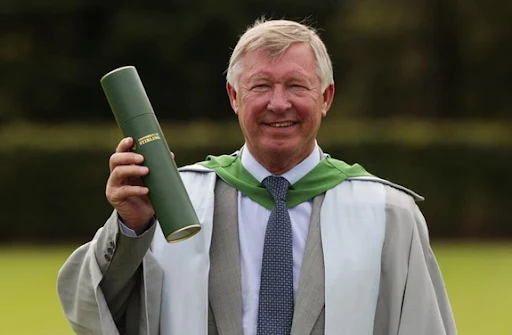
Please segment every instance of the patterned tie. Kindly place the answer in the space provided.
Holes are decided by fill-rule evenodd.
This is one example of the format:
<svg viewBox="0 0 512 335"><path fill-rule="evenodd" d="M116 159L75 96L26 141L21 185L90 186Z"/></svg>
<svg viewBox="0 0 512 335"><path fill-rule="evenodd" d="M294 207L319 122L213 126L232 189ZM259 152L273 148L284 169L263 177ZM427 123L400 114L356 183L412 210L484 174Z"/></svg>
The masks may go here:
<svg viewBox="0 0 512 335"><path fill-rule="evenodd" d="M286 194L290 184L284 177L269 176L262 181L265 186L274 198L275 206L271 213L266 230L263 254L259 300L257 335L290 335L294 309L293 286L293 265L291 221L286 204Z"/></svg>

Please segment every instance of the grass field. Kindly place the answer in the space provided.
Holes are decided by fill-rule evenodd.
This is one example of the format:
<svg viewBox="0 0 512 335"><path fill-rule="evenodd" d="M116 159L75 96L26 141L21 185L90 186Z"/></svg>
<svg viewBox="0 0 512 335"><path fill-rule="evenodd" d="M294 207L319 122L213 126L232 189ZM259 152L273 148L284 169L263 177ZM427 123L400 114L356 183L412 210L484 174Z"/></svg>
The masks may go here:
<svg viewBox="0 0 512 335"><path fill-rule="evenodd" d="M504 244L460 244L436 243L434 248L444 275L458 326L459 334L466 335L508 335L512 334L512 243ZM0 265L2 275L0 277L1 298L0 309L0 334L7 335L69 335L73 334L62 314L56 293L55 284L58 270L74 247L17 247L2 246L0 250Z"/></svg>

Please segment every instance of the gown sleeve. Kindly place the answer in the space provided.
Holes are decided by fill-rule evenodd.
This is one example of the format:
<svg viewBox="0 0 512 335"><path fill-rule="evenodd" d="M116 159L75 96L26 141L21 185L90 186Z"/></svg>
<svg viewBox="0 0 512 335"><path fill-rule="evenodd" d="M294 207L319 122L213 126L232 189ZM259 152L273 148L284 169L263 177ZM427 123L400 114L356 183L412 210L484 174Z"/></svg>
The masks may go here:
<svg viewBox="0 0 512 335"><path fill-rule="evenodd" d="M139 237L133 238L120 234L117 219L115 212L104 226L98 230L93 240L83 245L74 251L59 271L57 282L57 289L60 301L65 315L76 334L83 335L158 334L162 275L162 271L148 250L154 233L154 227ZM153 302L147 305L147 301Z"/></svg>
<svg viewBox="0 0 512 335"><path fill-rule="evenodd" d="M440 270L430 244L427 226L424 218L413 198L406 195L398 190L388 189L386 215L386 234L383 247L381 267L381 278L374 327L374 335L453 335L457 334L456 326L445 286Z"/></svg>

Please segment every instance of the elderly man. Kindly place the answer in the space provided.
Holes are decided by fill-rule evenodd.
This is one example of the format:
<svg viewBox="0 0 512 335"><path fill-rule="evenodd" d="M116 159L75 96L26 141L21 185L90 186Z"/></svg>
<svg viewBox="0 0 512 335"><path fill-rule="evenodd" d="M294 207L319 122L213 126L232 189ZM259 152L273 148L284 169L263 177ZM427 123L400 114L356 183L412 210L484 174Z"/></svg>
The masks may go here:
<svg viewBox="0 0 512 335"><path fill-rule="evenodd" d="M245 144L236 154L210 158L205 162L182 168L181 175L202 226L201 232L187 240L172 244L166 242L147 196L149 190L141 185L139 178L149 173L141 155L129 151L134 141L130 138L122 139L110 160L111 173L106 186L107 199L116 210L92 240L75 251L60 270L58 281L58 291L66 316L77 334L153 334L172 335L241 334L325 334L428 335L457 334L443 281L429 242L426 223L414 201L422 198L402 187L372 176L358 165L350 166L323 153L315 140L322 119L330 108L335 92L331 62L324 45L314 30L296 22L284 20L260 20L248 29L240 39L232 54L227 73L227 93L245 138Z"/></svg>

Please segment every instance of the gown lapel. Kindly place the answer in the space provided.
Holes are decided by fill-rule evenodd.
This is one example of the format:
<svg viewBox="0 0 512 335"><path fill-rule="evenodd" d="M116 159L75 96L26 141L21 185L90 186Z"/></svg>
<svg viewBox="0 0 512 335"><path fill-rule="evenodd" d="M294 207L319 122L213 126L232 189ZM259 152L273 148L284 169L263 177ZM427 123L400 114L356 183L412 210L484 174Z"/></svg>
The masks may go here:
<svg viewBox="0 0 512 335"><path fill-rule="evenodd" d="M237 190L218 178L215 189L215 198L212 240L210 251L209 299L215 321L219 334L234 335L243 333L242 322L241 274L240 264L239 241L237 209Z"/></svg>
<svg viewBox="0 0 512 335"><path fill-rule="evenodd" d="M324 267L324 262L320 232L320 209L324 198L324 194L320 194L313 199L313 205L309 230L303 258L303 262L300 277L292 325L292 334L310 334L324 307L325 298Z"/></svg>

